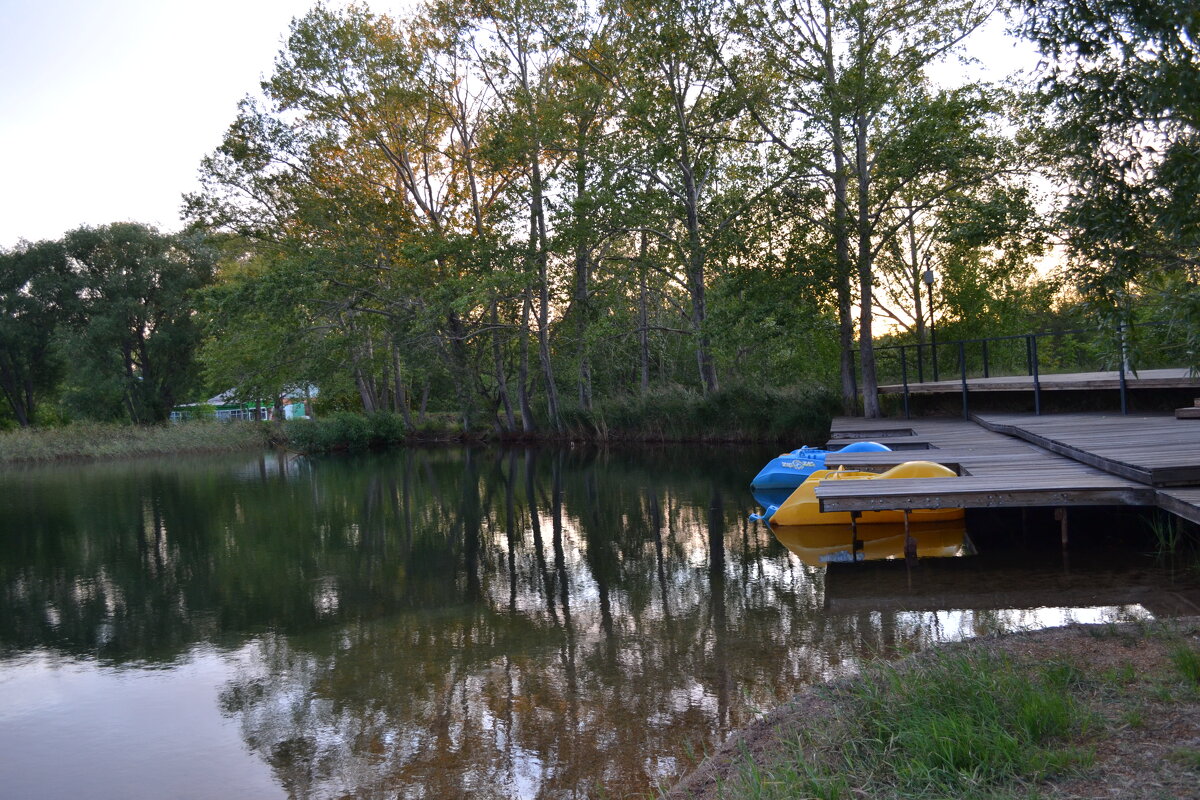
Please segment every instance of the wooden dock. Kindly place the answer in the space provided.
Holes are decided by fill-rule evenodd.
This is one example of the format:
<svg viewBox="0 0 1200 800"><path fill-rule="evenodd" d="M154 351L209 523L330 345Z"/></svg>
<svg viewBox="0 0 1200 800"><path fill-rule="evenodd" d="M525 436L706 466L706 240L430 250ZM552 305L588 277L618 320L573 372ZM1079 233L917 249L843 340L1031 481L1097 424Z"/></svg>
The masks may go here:
<svg viewBox="0 0 1200 800"><path fill-rule="evenodd" d="M918 446L891 453L856 453L837 465L853 468L882 469L907 460L924 459L948 465L960 473L958 478L875 481L829 481L815 491L823 512L956 507L966 508L1108 506L1157 507L1200 524L1200 420L1179 420L1167 415L1126 416L1095 414L981 414L969 419L937 418L868 420L846 417L834 420L829 446L836 449L850 440L865 439Z"/></svg>

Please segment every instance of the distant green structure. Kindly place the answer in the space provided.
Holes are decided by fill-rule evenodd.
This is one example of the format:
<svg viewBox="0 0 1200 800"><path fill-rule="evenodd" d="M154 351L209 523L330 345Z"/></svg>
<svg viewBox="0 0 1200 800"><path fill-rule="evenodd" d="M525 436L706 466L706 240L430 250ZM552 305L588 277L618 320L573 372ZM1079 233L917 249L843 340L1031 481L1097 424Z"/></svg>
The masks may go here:
<svg viewBox="0 0 1200 800"><path fill-rule="evenodd" d="M275 419L275 402L271 400L241 401L236 399L233 390L229 390L200 403L185 404L174 407L170 415L171 421L176 422L199 419L214 419L218 421L249 420L267 421ZM284 393L280 398L283 411L283 419L311 419L311 398L317 394L316 388L309 386L302 389Z"/></svg>

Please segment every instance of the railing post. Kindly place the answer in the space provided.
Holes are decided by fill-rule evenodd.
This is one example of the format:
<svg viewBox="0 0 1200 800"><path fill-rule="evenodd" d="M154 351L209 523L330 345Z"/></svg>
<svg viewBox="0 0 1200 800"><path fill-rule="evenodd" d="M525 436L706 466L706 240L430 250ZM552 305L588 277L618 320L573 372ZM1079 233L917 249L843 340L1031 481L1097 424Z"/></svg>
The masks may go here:
<svg viewBox="0 0 1200 800"><path fill-rule="evenodd" d="M936 335L935 331L931 329L931 358L933 378L933 382L938 382L939 378L937 354L937 350Z"/></svg>
<svg viewBox="0 0 1200 800"><path fill-rule="evenodd" d="M918 383L924 383L923 359L924 357L924 343L918 342L916 346L917 350L917 361Z"/></svg>
<svg viewBox="0 0 1200 800"><path fill-rule="evenodd" d="M984 339L982 343L983 373L983 377L986 378L990 377L989 368L989 357L988 340Z"/></svg>
<svg viewBox="0 0 1200 800"><path fill-rule="evenodd" d="M910 419L910 403L908 379L907 367L906 346L900 346L903 389L905 420Z"/></svg>
<svg viewBox="0 0 1200 800"><path fill-rule="evenodd" d="M1036 334L1029 335L1029 346L1031 369L1033 380L1035 411L1035 415L1041 415L1040 396L1040 384L1038 371L1039 365L1038 365L1037 342Z"/></svg>
<svg viewBox="0 0 1200 800"><path fill-rule="evenodd" d="M963 417L969 419L968 392L965 353L965 343L960 340L958 344L962 399Z"/></svg>
<svg viewBox="0 0 1200 800"><path fill-rule="evenodd" d="M1127 390L1127 366L1128 354L1127 350L1125 326L1122 322L1118 322L1118 331L1120 346L1120 355L1119 378L1121 414L1128 415Z"/></svg>

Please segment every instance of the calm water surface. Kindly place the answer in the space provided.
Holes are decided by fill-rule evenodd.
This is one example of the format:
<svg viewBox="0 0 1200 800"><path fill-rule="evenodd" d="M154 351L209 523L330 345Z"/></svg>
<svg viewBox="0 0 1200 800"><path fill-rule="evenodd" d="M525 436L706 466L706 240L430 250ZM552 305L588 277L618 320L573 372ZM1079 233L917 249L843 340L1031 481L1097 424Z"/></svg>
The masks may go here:
<svg viewBox="0 0 1200 800"><path fill-rule="evenodd" d="M1086 552L1064 565L1056 552L1038 560L971 556L945 569L846 565L828 570L808 565L745 516L754 509L746 484L773 450L672 449L621 453L567 451L417 450L351 459L312 460L268 454L0 471L0 784L6 797L359 797L454 798L627 796L664 784L735 729L805 685L854 670L864 661L976 635L1083 620L1118 620L1155 614L1150 586L1170 578L1122 549L1114 562Z"/></svg>

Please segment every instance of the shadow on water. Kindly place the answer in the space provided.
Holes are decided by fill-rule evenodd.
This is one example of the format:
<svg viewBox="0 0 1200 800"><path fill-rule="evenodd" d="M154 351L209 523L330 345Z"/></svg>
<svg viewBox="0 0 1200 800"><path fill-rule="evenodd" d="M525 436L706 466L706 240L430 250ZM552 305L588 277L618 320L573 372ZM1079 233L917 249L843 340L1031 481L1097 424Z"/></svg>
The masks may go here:
<svg viewBox="0 0 1200 800"><path fill-rule="evenodd" d="M283 790L293 796L520 797L644 791L670 779L737 727L809 684L851 671L865 659L895 656L947 640L1070 621L1145 617L1169 577L1125 541L1080 550L1065 579L1055 551L1032 557L981 522L984 556L920 563L915 574L900 561L819 567L791 554L766 527L745 520L754 505L746 484L765 458L757 449L668 448L636 451L436 449L314 461L271 454L0 472L5 538L0 554L0 673L32 652L136 676L186 662L201 644L227 655L217 707ZM1099 564L1101 551L1141 570L1137 579ZM1181 586L1193 586L1189 573L1173 576Z"/></svg>

